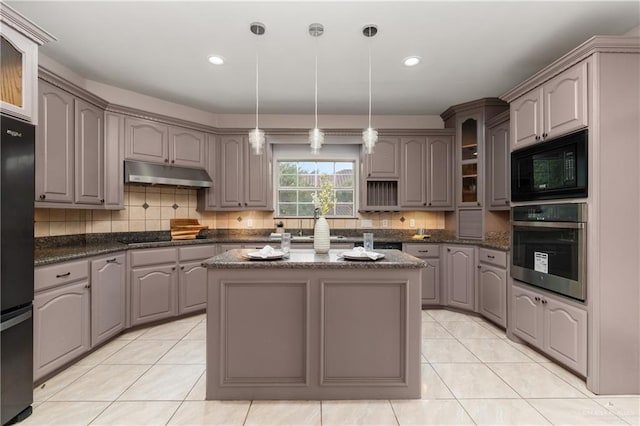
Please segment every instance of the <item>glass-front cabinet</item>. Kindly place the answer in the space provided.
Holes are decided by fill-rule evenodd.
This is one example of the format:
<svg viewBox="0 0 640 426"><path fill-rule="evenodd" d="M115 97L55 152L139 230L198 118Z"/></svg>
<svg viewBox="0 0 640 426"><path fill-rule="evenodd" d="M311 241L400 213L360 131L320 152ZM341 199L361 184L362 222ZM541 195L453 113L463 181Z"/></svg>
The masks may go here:
<svg viewBox="0 0 640 426"><path fill-rule="evenodd" d="M461 120L459 132L460 138L459 148L460 150L459 156L460 160L459 164L460 170L458 188L458 206L479 206L481 181L479 179L481 163L481 156L479 132L480 120L477 114Z"/></svg>
<svg viewBox="0 0 640 426"><path fill-rule="evenodd" d="M3 2L0 6L1 11L0 36L0 109L3 113L37 124L37 86L38 46L54 39L50 35L30 22ZM16 28L25 29L25 32L17 30Z"/></svg>

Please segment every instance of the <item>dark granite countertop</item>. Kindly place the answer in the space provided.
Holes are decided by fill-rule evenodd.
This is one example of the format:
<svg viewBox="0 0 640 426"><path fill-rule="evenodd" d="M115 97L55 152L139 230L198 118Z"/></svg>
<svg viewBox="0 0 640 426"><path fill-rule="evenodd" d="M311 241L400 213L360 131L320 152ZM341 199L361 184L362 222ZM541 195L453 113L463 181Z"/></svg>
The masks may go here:
<svg viewBox="0 0 640 426"><path fill-rule="evenodd" d="M53 237L36 238L34 265L39 266L95 256L132 249L164 247L174 247L202 244L212 244L235 243L240 244L259 243L270 244L277 247L281 239L254 232L224 230L222 231L210 231L206 238L190 240L181 240L171 241L169 231L95 234L87 234ZM451 234L442 230L435 230L428 232L429 237L421 240L412 239L413 233L405 231L379 230L371 230L374 234L374 240L381 242L393 242L427 244L460 244L471 245L504 251L510 250L510 242L508 234L502 233L489 234L485 240L463 240L457 239ZM332 239L331 243L353 243L362 241L362 230L357 231L342 229L333 232L344 236L344 238ZM313 243L313 239L294 239L292 243L294 250L296 244Z"/></svg>
<svg viewBox="0 0 640 426"><path fill-rule="evenodd" d="M208 268L227 269L412 269L424 267L426 263L419 259L398 250L375 250L376 253L384 254L384 258L376 260L347 260L339 256L346 250L330 250L328 254L316 254L313 249L297 249L293 247L288 258L273 260L256 260L248 259L243 255L256 250L246 249L231 250L209 259L202 264Z"/></svg>

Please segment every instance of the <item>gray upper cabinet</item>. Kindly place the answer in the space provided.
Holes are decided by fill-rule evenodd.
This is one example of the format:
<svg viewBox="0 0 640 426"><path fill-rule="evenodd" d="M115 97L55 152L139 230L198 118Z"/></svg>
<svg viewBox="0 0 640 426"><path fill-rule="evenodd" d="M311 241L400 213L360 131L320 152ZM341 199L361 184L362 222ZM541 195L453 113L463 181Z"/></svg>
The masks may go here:
<svg viewBox="0 0 640 426"><path fill-rule="evenodd" d="M80 99L75 99L75 108L75 202L82 204L104 204L104 199L104 115L104 111L87 102Z"/></svg>
<svg viewBox="0 0 640 426"><path fill-rule="evenodd" d="M159 122L131 117L125 117L125 159L177 165L187 167L206 168L206 141L205 134L201 132L176 126L169 126Z"/></svg>
<svg viewBox="0 0 640 426"><path fill-rule="evenodd" d="M272 209L270 157L271 149L267 145L261 155L256 155L251 152L247 135L226 135L220 137L219 147L219 174L219 208L228 210L257 209L268 210Z"/></svg>
<svg viewBox="0 0 640 426"><path fill-rule="evenodd" d="M375 146L374 153L370 155L364 154L364 177L375 179L398 179L400 176L400 138L396 137L390 137L380 136Z"/></svg>
<svg viewBox="0 0 640 426"><path fill-rule="evenodd" d="M510 143L509 138L510 132L508 116L508 111L495 117L498 120L493 120L488 124L487 131L487 163L486 184L488 195L488 206L489 210L508 210L510 206Z"/></svg>
<svg viewBox="0 0 640 426"><path fill-rule="evenodd" d="M206 156L207 160L205 168L213 181L213 186L209 188L203 189L198 191L197 209L200 211L214 210L218 209L220 189L220 182L218 174L220 167L218 163L218 152L217 137L212 134L207 134L206 137L207 143Z"/></svg>
<svg viewBox="0 0 640 426"><path fill-rule="evenodd" d="M91 345L95 346L107 340L120 332L125 326L126 282L126 276L125 253L119 253L91 261Z"/></svg>
<svg viewBox="0 0 640 426"><path fill-rule="evenodd" d="M205 134L201 132L179 127L170 127L169 132L169 145L170 163L181 166L201 168L206 168L207 164L206 151L206 147L207 143Z"/></svg>
<svg viewBox="0 0 640 426"><path fill-rule="evenodd" d="M125 117L125 158L131 160L147 161L158 163L169 163L169 130L168 126L160 123L147 120L130 117Z"/></svg>
<svg viewBox="0 0 640 426"><path fill-rule="evenodd" d="M105 142L104 159L104 204L106 208L115 209L124 209L124 183L123 179L124 173L123 169L124 147L124 119L123 115L109 112L105 113L105 125L104 138Z"/></svg>
<svg viewBox="0 0 640 426"><path fill-rule="evenodd" d="M452 174L452 150L453 138L449 136L443 136L405 137L401 138L401 149L400 207L404 208L421 209L430 209L434 208L440 210L453 209Z"/></svg>
<svg viewBox="0 0 640 426"><path fill-rule="evenodd" d="M71 94L44 81L39 79L39 124L37 128L37 137L35 162L36 166L36 201L42 201L64 203L73 203L74 196L74 98Z"/></svg>
<svg viewBox="0 0 640 426"><path fill-rule="evenodd" d="M471 311L475 311L475 276L476 270L475 251L475 247L445 246L446 273L447 305Z"/></svg>
<svg viewBox="0 0 640 426"><path fill-rule="evenodd" d="M588 122L588 108L587 83L588 61L585 60L569 68L544 84L521 96L512 102L510 107L511 115L512 151L544 140L553 138L587 126Z"/></svg>

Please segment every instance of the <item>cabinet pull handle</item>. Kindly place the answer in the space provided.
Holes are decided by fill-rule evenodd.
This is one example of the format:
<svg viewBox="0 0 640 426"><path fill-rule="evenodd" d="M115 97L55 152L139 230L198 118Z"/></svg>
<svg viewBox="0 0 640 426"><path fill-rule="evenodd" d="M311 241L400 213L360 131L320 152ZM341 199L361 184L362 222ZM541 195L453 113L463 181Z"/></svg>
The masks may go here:
<svg viewBox="0 0 640 426"><path fill-rule="evenodd" d="M46 197L46 195L44 194L42 194L38 197L42 200L44 200Z"/></svg>
<svg viewBox="0 0 640 426"><path fill-rule="evenodd" d="M540 297L536 296L535 298L534 296L534 300L537 302L539 302L541 300Z"/></svg>
<svg viewBox="0 0 640 426"><path fill-rule="evenodd" d="M547 304L547 300L546 299L542 299L541 302L543 304Z"/></svg>
<svg viewBox="0 0 640 426"><path fill-rule="evenodd" d="M488 255L486 256L490 259L495 259L495 256L493 255Z"/></svg>
<svg viewBox="0 0 640 426"><path fill-rule="evenodd" d="M106 262L107 263L116 263L117 259L115 258L111 259L107 259Z"/></svg>
<svg viewBox="0 0 640 426"><path fill-rule="evenodd" d="M56 278L63 278L67 277L71 275L71 272L66 272L68 273L60 274L56 275Z"/></svg>
<svg viewBox="0 0 640 426"><path fill-rule="evenodd" d="M430 251L428 250L420 250L417 252L422 253L427 253Z"/></svg>

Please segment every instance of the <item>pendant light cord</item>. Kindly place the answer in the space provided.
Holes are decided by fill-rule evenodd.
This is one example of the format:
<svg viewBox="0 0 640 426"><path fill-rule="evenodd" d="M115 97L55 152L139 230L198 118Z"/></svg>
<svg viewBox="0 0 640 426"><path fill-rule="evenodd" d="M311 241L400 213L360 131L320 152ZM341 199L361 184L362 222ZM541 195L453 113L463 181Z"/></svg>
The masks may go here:
<svg viewBox="0 0 640 426"><path fill-rule="evenodd" d="M258 45L259 35L256 35L256 54L255 52L256 58L256 129L260 128L259 127L259 64Z"/></svg>
<svg viewBox="0 0 640 426"><path fill-rule="evenodd" d="M371 87L372 85L371 80L372 82L371 74L372 76L371 57L371 43L370 41L368 48L368 68L369 88L368 86L369 92L369 103L368 108L369 106L368 117L368 124L369 122L368 128L371 128L371 120L372 98L372 92Z"/></svg>
<svg viewBox="0 0 640 426"><path fill-rule="evenodd" d="M316 36L315 45L315 129L319 128L318 127L318 119L317 115L318 103L318 61L317 42L317 38Z"/></svg>

